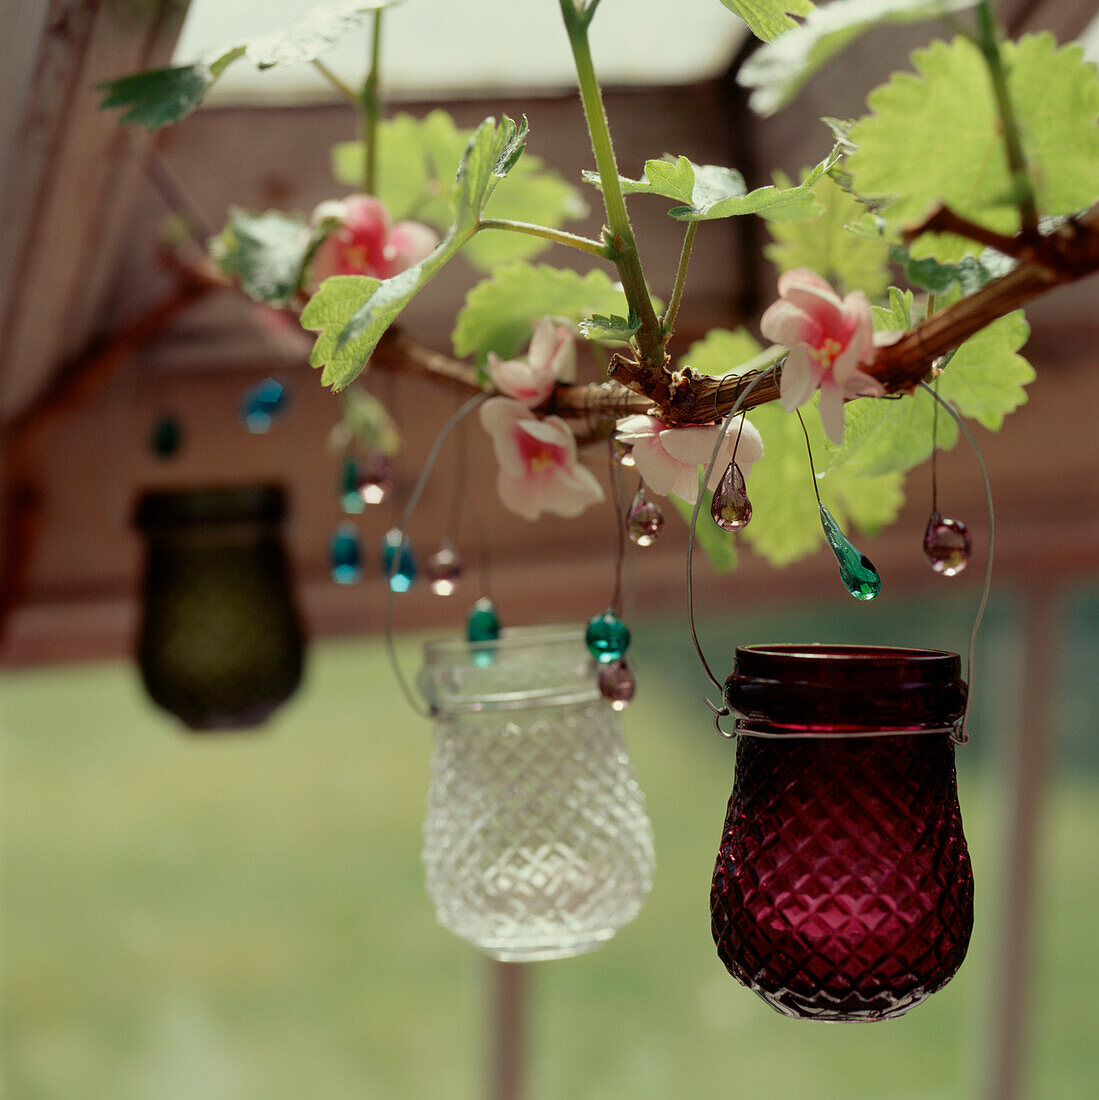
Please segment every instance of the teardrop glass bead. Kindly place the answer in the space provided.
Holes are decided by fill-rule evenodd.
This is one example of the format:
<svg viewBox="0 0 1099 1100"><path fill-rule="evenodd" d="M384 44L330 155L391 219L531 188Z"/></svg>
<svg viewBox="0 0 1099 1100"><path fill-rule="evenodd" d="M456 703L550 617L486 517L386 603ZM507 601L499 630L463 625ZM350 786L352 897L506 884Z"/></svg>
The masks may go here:
<svg viewBox="0 0 1099 1100"><path fill-rule="evenodd" d="M245 391L241 399L240 416L247 430L254 434L266 433L275 419L285 411L288 395L286 388L274 378L268 378Z"/></svg>
<svg viewBox="0 0 1099 1100"><path fill-rule="evenodd" d="M598 683L601 696L608 701L613 709L620 711L632 700L636 685L634 675L624 659L620 659L603 665L599 669Z"/></svg>
<svg viewBox="0 0 1099 1100"><path fill-rule="evenodd" d="M500 633L500 624L493 601L487 597L481 597L472 605L467 622L467 637L471 645L473 662L480 667L487 667L492 664L495 658L495 643Z"/></svg>
<svg viewBox="0 0 1099 1100"><path fill-rule="evenodd" d="M364 503L373 505L383 503L390 495L394 487L394 467L388 456L381 452L373 452L367 457L358 470L357 490Z"/></svg>
<svg viewBox="0 0 1099 1100"><path fill-rule="evenodd" d="M358 464L354 457L349 456L344 459L341 470L339 489L342 510L348 514L361 514L366 507L358 489L359 477Z"/></svg>
<svg viewBox="0 0 1099 1100"><path fill-rule="evenodd" d="M630 644L630 633L627 627L610 609L603 613L595 616L590 620L586 632L585 642L590 653L602 664L608 664L618 660L624 656Z"/></svg>
<svg viewBox="0 0 1099 1100"><path fill-rule="evenodd" d="M459 582L463 572L463 563L453 543L447 539L438 551L427 560L425 570L432 592L438 595L447 596L453 593Z"/></svg>
<svg viewBox="0 0 1099 1100"><path fill-rule="evenodd" d="M627 533L632 542L642 547L651 546L661 534L665 522L662 509L646 497L643 486L639 487L627 512L626 521Z"/></svg>
<svg viewBox="0 0 1099 1100"><path fill-rule="evenodd" d="M711 503L711 515L716 525L725 531L732 532L743 529L750 522L752 515L752 505L747 495L745 480L739 466L733 461L723 475Z"/></svg>
<svg viewBox="0 0 1099 1100"><path fill-rule="evenodd" d="M409 540L398 528L391 528L384 537L382 547L382 564L383 574L391 590L396 593L407 592L417 576L418 568Z"/></svg>
<svg viewBox="0 0 1099 1100"><path fill-rule="evenodd" d="M182 426L178 418L171 414L165 414L158 419L154 426L149 438L149 446L152 453L158 458L165 459L174 456L180 449L183 436Z"/></svg>
<svg viewBox="0 0 1099 1100"><path fill-rule="evenodd" d="M966 568L972 553L972 540L966 526L959 521L944 517L935 510L930 516L923 540L924 553L933 570L946 576L954 576Z"/></svg>
<svg viewBox="0 0 1099 1100"><path fill-rule="evenodd" d="M839 564L841 580L850 594L859 600L871 600L880 593L882 584L880 576L872 562L847 539L826 507L821 503L819 507L824 534Z"/></svg>
<svg viewBox="0 0 1099 1100"><path fill-rule="evenodd" d="M333 533L330 543L330 569L333 580L340 584L353 584L362 578L362 553L358 530L351 524L340 524Z"/></svg>

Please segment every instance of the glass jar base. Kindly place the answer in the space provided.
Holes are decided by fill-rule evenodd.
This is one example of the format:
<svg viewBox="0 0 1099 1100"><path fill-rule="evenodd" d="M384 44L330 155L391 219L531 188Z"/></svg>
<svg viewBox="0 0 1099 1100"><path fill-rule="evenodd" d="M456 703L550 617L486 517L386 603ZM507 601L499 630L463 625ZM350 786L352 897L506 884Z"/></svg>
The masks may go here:
<svg viewBox="0 0 1099 1100"><path fill-rule="evenodd" d="M788 991L768 992L753 987L753 992L779 1013L790 1018L836 1023L859 1022L875 1022L899 1018L928 998L930 991L924 990L896 999L889 996L876 997L870 1002L856 998L845 998L837 1002L832 1002L819 996L807 998L793 995Z"/></svg>
<svg viewBox="0 0 1099 1100"><path fill-rule="evenodd" d="M502 962L539 962L571 957L591 952L602 946L614 936L616 929L610 929L602 932L582 934L570 939L561 937L545 938L533 938L522 940L472 942L475 946L490 957Z"/></svg>

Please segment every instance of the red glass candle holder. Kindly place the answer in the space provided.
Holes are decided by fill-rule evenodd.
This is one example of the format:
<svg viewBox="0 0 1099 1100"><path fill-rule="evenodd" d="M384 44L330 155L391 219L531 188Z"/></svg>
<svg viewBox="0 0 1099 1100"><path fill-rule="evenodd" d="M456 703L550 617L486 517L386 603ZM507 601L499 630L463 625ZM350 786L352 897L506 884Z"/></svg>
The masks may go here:
<svg viewBox="0 0 1099 1100"><path fill-rule="evenodd" d="M838 1021L878 1020L900 1016L951 980L964 959L973 924L973 879L957 796L953 736L964 711L966 692L957 655L938 651L849 646L741 646L724 689L726 706L737 716L736 776L715 868L711 897L712 928L719 955L732 975L784 1015Z"/></svg>

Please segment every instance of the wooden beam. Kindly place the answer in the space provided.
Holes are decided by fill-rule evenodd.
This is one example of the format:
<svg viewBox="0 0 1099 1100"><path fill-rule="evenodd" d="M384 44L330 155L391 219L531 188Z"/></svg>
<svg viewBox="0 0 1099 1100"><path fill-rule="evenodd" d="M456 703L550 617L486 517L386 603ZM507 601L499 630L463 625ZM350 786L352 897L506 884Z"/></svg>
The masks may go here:
<svg viewBox="0 0 1099 1100"><path fill-rule="evenodd" d="M39 9L38 18L23 17L12 27L24 37L0 36L0 69L29 51L35 59L22 86L22 96L0 104L6 116L0 132L15 137L4 159L7 169L0 188L0 306L0 424L19 413L48 385L56 368L90 341L112 274L150 134L118 125L117 112L99 112L96 83L122 74L168 63L188 0L154 0L140 5L116 0L33 0L22 7Z"/></svg>

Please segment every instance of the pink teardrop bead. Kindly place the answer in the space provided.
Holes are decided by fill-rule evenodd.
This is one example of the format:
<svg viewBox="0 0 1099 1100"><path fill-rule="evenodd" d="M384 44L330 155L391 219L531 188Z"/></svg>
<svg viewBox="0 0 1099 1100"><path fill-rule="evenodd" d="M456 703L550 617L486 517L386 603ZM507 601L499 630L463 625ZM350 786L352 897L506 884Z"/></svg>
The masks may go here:
<svg viewBox="0 0 1099 1100"><path fill-rule="evenodd" d="M717 489L713 495L711 506L711 515L716 525L725 531L734 532L742 529L750 522L752 515L752 506L746 492L745 480L739 467L733 461L724 473Z"/></svg>
<svg viewBox="0 0 1099 1100"><path fill-rule="evenodd" d="M632 700L636 685L634 675L623 658L600 666L598 681L601 696L608 701L613 709L621 711Z"/></svg>
<svg viewBox="0 0 1099 1100"><path fill-rule="evenodd" d="M664 516L660 507L647 499L643 487L639 487L627 513L626 522L628 537L637 545L643 547L651 546L661 534L664 524Z"/></svg>
<svg viewBox="0 0 1099 1100"><path fill-rule="evenodd" d="M926 527L923 543L924 554L933 570L946 576L953 576L964 570L970 559L972 551L972 540L966 526L959 521L943 517L939 512L933 512Z"/></svg>

